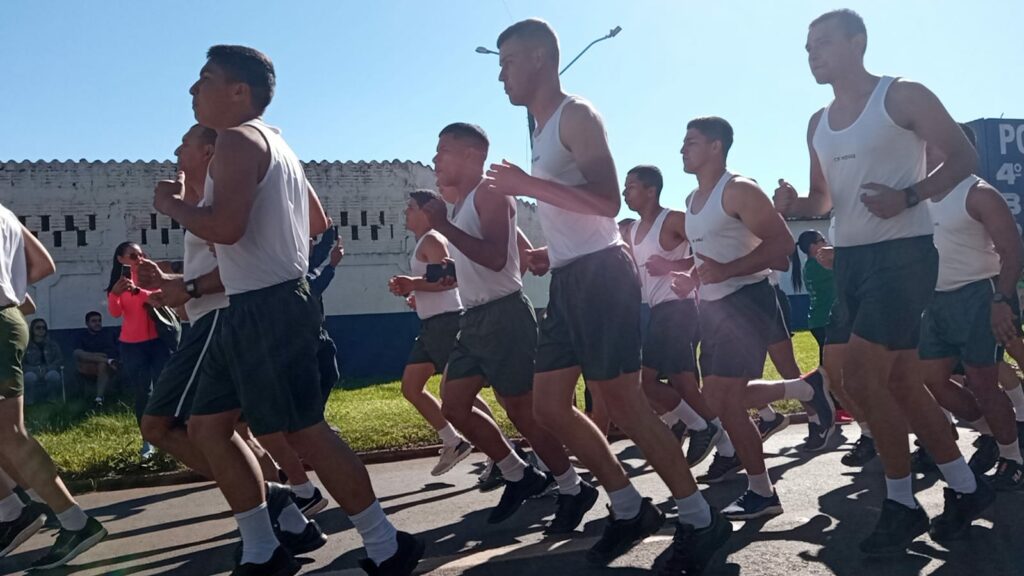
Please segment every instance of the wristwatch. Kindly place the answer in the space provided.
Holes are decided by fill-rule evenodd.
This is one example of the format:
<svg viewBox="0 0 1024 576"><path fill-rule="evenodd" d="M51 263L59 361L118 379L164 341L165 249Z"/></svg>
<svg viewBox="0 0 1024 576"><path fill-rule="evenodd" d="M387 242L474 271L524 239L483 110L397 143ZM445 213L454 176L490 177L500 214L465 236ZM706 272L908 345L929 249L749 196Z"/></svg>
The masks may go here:
<svg viewBox="0 0 1024 576"><path fill-rule="evenodd" d="M920 198L917 193L913 186L909 186L903 190L908 208L916 206L920 202Z"/></svg>
<svg viewBox="0 0 1024 576"><path fill-rule="evenodd" d="M200 298L202 294L199 292L197 284L195 279L185 281L185 290L190 297L196 299Z"/></svg>
<svg viewBox="0 0 1024 576"><path fill-rule="evenodd" d="M1010 298L999 292L994 292L992 299L992 303L1004 303L1009 304Z"/></svg>

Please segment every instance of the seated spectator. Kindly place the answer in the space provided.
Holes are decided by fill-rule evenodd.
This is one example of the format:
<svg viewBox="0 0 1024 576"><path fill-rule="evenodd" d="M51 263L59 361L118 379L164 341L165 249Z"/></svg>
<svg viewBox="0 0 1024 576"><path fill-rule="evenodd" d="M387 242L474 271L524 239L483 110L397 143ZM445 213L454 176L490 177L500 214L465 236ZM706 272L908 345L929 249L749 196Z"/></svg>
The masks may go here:
<svg viewBox="0 0 1024 576"><path fill-rule="evenodd" d="M38 318L32 321L30 327L30 341L25 351L23 360L24 380L27 394L34 401L44 400L49 398L52 392L59 388L62 380L62 373L63 359L59 345L48 338L48 327L45 320Z"/></svg>
<svg viewBox="0 0 1024 576"><path fill-rule="evenodd" d="M118 346L112 334L103 331L102 316L98 311L91 311L86 314L86 329L80 336L73 355L77 363L77 372L90 380L95 379L97 387L95 401L97 408L102 408L105 393L111 377L117 371Z"/></svg>

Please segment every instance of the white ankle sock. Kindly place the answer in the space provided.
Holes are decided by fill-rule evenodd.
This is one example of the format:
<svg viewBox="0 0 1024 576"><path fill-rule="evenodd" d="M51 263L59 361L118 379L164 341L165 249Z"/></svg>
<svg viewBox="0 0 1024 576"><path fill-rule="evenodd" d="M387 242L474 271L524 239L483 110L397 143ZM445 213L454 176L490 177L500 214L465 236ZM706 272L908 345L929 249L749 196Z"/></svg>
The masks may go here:
<svg viewBox="0 0 1024 576"><path fill-rule="evenodd" d="M0 501L0 522L10 522L15 520L21 515L24 505L17 494L12 493L11 495L1 500Z"/></svg>
<svg viewBox="0 0 1024 576"><path fill-rule="evenodd" d="M700 431L707 428L707 423L699 414L695 412L691 406L682 400L672 411L677 417L685 423L688 429L695 431Z"/></svg>
<svg viewBox="0 0 1024 576"><path fill-rule="evenodd" d="M445 427L437 431L439 437L445 447L451 447L458 446L463 440L462 436L454 429L449 422Z"/></svg>
<svg viewBox="0 0 1024 576"><path fill-rule="evenodd" d="M574 468L570 465L567 471L560 475L555 475L555 479L558 485L560 495L561 494L573 496L580 494L581 490L581 480Z"/></svg>
<svg viewBox="0 0 1024 576"><path fill-rule="evenodd" d="M773 422L778 415L772 407L768 406L768 407L761 408L758 410L758 414L761 420L765 422Z"/></svg>
<svg viewBox="0 0 1024 576"><path fill-rule="evenodd" d="M281 530L287 532L294 534L301 534L305 529L309 521L306 518L293 502L283 509L277 519L278 524Z"/></svg>
<svg viewBox="0 0 1024 576"><path fill-rule="evenodd" d="M910 475L903 478L893 479L886 477L885 482L886 482L887 498L912 509L917 509L918 505L913 495L912 480Z"/></svg>
<svg viewBox="0 0 1024 576"><path fill-rule="evenodd" d="M84 528L87 522L88 517L78 504L74 504L63 512L55 514L63 528L70 531L78 531Z"/></svg>
<svg viewBox="0 0 1024 576"><path fill-rule="evenodd" d="M351 520L361 537L368 556L377 566L393 556L398 551L397 532L395 528L386 517L378 501L376 500L362 512L349 516Z"/></svg>
<svg viewBox="0 0 1024 576"><path fill-rule="evenodd" d="M311 481L307 480L305 483L291 486L292 491L299 497L305 499L312 498L315 492L315 488Z"/></svg>
<svg viewBox="0 0 1024 576"><path fill-rule="evenodd" d="M1010 399L1013 405L1017 422L1024 422L1024 385L1022 385L1006 391L1005 392Z"/></svg>
<svg viewBox="0 0 1024 576"><path fill-rule="evenodd" d="M608 496L614 516L618 520L627 520L635 518L639 515L641 509L642 497L632 484L628 484L627 486L619 490L608 492Z"/></svg>
<svg viewBox="0 0 1024 576"><path fill-rule="evenodd" d="M999 443L998 445L1000 457L1017 462L1019 464L1024 464L1024 458L1022 456L1018 440L1014 440L1011 444L1004 445Z"/></svg>
<svg viewBox="0 0 1024 576"><path fill-rule="evenodd" d="M270 559L279 544L272 527L268 512L266 503L262 503L258 507L235 515L241 536L243 546L241 563L254 563L258 564L266 562Z"/></svg>
<svg viewBox="0 0 1024 576"><path fill-rule="evenodd" d="M699 490L689 496L677 499L675 501L677 507L678 521L681 524L688 524L694 526L697 530L705 528L711 524L712 520L710 507Z"/></svg>
<svg viewBox="0 0 1024 576"><path fill-rule="evenodd" d="M976 478L973 472L967 464L962 456L950 462L943 464L937 464L940 471L948 486L956 492L964 494L974 493L977 488Z"/></svg>
<svg viewBox="0 0 1024 576"><path fill-rule="evenodd" d="M820 418L817 414L816 414L808 414L808 421L817 425L821 425Z"/></svg>
<svg viewBox="0 0 1024 576"><path fill-rule="evenodd" d="M785 380L783 382L785 390L784 397L788 399L795 399L804 402L808 402L813 398L814 390L806 381L802 379Z"/></svg>
<svg viewBox="0 0 1024 576"><path fill-rule="evenodd" d="M523 480L526 463L516 454L515 450L510 450L509 455L500 461L495 462L501 472L504 479L508 481L515 482Z"/></svg>
<svg viewBox="0 0 1024 576"><path fill-rule="evenodd" d="M670 410L666 412L659 417L662 422L667 426L671 428L673 426L678 422L682 420L675 412Z"/></svg>
<svg viewBox="0 0 1024 576"><path fill-rule="evenodd" d="M728 434L724 429L719 419L716 418L713 422L723 430L716 445L716 450L722 457L730 458L736 455L735 449Z"/></svg>
<svg viewBox="0 0 1024 576"><path fill-rule="evenodd" d="M992 435L992 431L988 424L986 419L983 417L975 421L967 423L978 432L984 435Z"/></svg>
<svg viewBox="0 0 1024 576"><path fill-rule="evenodd" d="M770 497L774 492L772 484L767 472L755 475L751 474L748 474L748 488L759 495L765 497Z"/></svg>

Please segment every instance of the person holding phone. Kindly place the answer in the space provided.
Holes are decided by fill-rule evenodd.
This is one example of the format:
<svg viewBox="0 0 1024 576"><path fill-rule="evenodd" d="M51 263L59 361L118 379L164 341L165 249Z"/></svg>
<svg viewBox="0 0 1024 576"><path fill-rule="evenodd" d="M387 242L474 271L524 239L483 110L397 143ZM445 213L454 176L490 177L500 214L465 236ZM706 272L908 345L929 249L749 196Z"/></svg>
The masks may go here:
<svg viewBox="0 0 1024 576"><path fill-rule="evenodd" d="M138 287L136 268L145 255L139 245L126 241L118 245L114 254L109 283L106 289L109 313L115 318L123 318L119 340L121 360L127 385L134 388L135 394L134 408L137 421L141 422L152 388L170 355L170 351L158 336L155 323L146 309L147 300L154 291ZM156 453L149 442L143 441L139 457L145 462Z"/></svg>

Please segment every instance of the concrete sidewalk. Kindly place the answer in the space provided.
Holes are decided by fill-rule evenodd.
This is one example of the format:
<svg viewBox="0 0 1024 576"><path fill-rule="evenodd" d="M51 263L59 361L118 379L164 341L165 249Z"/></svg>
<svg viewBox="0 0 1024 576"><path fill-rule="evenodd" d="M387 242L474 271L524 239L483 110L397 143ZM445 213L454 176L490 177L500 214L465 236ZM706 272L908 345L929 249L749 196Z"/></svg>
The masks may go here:
<svg viewBox="0 0 1024 576"><path fill-rule="evenodd" d="M838 463L846 447L812 457L796 450L806 432L805 426L793 426L768 441L769 466L787 513L767 521L737 523L732 541L706 573L721 576L798 574L879 575L908 576L921 574L986 576L1024 575L1024 493L1001 494L995 506L974 527L971 540L945 548L924 537L915 542L907 555L881 561L864 560L855 548L876 520L884 485L878 460L859 473ZM434 458L370 465L370 473L385 510L400 529L417 533L429 543L420 573L442 575L585 574L645 574L669 543L673 523L604 570L586 567L582 554L600 535L607 514L603 495L573 539L543 539L541 529L555 508L552 498L528 502L511 520L496 526L486 524L486 515L501 493L481 494L474 488L482 457L476 454L441 479L428 476ZM79 501L109 527L110 537L69 566L49 573L88 576L104 574L229 575L237 539L235 524L215 486L206 483L86 494ZM330 538L329 544L306 559L303 574L340 575L362 574L356 564L362 553L357 536L346 516L333 504L316 518ZM618 442L614 446L640 490L668 511L672 506L666 489L630 443ZM51 544L54 532L48 530L33 537L11 556L0 561L0 573L20 573ZM930 476L915 480L919 499L931 516L942 511L942 483ZM724 506L746 488L744 475L704 490L713 505ZM974 433L964 432L961 444L969 456ZM696 468L703 473L711 459ZM856 434L856 427L846 427L847 434Z"/></svg>

